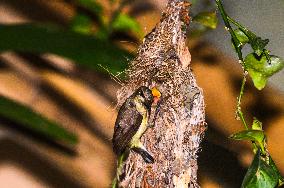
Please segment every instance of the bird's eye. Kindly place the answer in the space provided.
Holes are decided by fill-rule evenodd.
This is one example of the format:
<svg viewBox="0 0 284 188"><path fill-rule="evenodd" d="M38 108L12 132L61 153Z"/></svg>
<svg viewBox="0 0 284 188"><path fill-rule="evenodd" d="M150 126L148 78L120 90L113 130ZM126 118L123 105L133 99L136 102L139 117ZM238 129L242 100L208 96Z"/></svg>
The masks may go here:
<svg viewBox="0 0 284 188"><path fill-rule="evenodd" d="M142 91L140 89L137 93L137 95L141 95L142 97Z"/></svg>

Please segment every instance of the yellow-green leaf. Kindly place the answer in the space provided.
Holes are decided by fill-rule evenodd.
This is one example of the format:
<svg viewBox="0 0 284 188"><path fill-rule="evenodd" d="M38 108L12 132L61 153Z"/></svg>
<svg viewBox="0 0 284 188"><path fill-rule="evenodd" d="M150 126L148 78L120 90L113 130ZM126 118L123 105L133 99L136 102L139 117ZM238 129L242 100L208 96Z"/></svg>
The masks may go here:
<svg viewBox="0 0 284 188"><path fill-rule="evenodd" d="M215 29L217 27L218 21L216 14L216 12L202 12L198 14L194 17L193 16L193 21L195 21L203 25L212 29Z"/></svg>
<svg viewBox="0 0 284 188"><path fill-rule="evenodd" d="M245 130L234 134L230 136L231 139L240 140L249 140L253 141L262 142L264 140L265 136L263 131L261 130Z"/></svg>
<svg viewBox="0 0 284 188"><path fill-rule="evenodd" d="M242 45L242 46L250 41L249 40L249 39L244 32L239 29L235 29L237 30L234 30L234 32L237 38Z"/></svg>
<svg viewBox="0 0 284 188"><path fill-rule="evenodd" d="M264 146L265 136L264 132L261 130L245 130L234 134L229 137L230 138L236 140L250 140L256 142L257 142L258 145L263 152L265 152Z"/></svg>
<svg viewBox="0 0 284 188"><path fill-rule="evenodd" d="M269 42L269 39L264 39L263 41L263 39L259 37L254 37L256 38L252 38L250 41L251 46L255 53L259 56L262 54L265 47Z"/></svg>
<svg viewBox="0 0 284 188"><path fill-rule="evenodd" d="M264 54L259 57L254 53L253 53L246 55L244 62L245 62L245 66L251 77L256 88L260 90L264 88L269 77L283 69L284 65L284 60L279 57L272 55L270 57L270 62Z"/></svg>
<svg viewBox="0 0 284 188"><path fill-rule="evenodd" d="M252 129L255 130L263 130L262 127L262 122L261 122L257 119L254 117L253 124L252 125Z"/></svg>

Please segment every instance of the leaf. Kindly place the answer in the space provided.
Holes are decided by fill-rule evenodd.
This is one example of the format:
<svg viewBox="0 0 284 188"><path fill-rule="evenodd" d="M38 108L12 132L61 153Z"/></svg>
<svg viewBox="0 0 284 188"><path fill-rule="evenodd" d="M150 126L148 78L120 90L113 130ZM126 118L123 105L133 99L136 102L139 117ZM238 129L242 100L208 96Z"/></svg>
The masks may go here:
<svg viewBox="0 0 284 188"><path fill-rule="evenodd" d="M265 136L263 131L261 130L246 130L242 131L238 133L236 133L230 136L229 138L236 140L249 140L253 141L262 142L264 140Z"/></svg>
<svg viewBox="0 0 284 188"><path fill-rule="evenodd" d="M36 132L56 141L62 142L73 145L78 143L78 139L76 135L75 134L68 131L60 126L56 123L49 120L45 118L39 114L26 107L25 106L15 102L15 101L8 99L2 96L0 96L0 116L1 116L8 119L13 121L23 126L28 129Z"/></svg>
<svg viewBox="0 0 284 188"><path fill-rule="evenodd" d="M265 47L269 42L269 39L266 39L264 40L259 37L255 37L251 39L250 42L251 46L255 53L259 56L261 56L262 53Z"/></svg>
<svg viewBox="0 0 284 188"><path fill-rule="evenodd" d="M66 57L81 65L101 72L106 72L98 65L100 64L104 67L108 68L111 73L115 74L124 71L127 66L126 63L127 59L133 58L128 52L117 47L108 41L99 40L93 36L88 36L69 31L64 31L61 29L54 27L50 27L35 25L24 24L24 25L0 25L0 52L11 50L24 52L41 53L51 53Z"/></svg>
<svg viewBox="0 0 284 188"><path fill-rule="evenodd" d="M195 21L203 25L212 29L215 29L217 27L218 21L215 10L214 12L202 12L196 15L193 19L193 21Z"/></svg>
<svg viewBox="0 0 284 188"><path fill-rule="evenodd" d="M82 14L76 14L78 15L74 16L70 26L73 31L83 34L91 34L92 32L92 21L89 17Z"/></svg>
<svg viewBox="0 0 284 188"><path fill-rule="evenodd" d="M236 140L250 140L256 142L257 142L263 152L264 150L264 145L265 135L263 131L261 130L245 130L234 134L229 137L230 138Z"/></svg>
<svg viewBox="0 0 284 188"><path fill-rule="evenodd" d="M246 174L242 183L241 187L244 188L274 188L277 186L278 182L278 178L277 174L273 169L271 166L269 166L261 156L260 151L258 151L255 156L253 161Z"/></svg>
<svg viewBox="0 0 284 188"><path fill-rule="evenodd" d="M254 116L253 124L252 125L252 129L255 130L263 130L262 127L262 122L261 122L256 118Z"/></svg>
<svg viewBox="0 0 284 188"><path fill-rule="evenodd" d="M282 177L280 172L274 162L272 158L271 157L270 155L269 158L269 164L273 170L277 173L278 181L279 179L278 185L279 187L283 185L284 185L284 178Z"/></svg>
<svg viewBox="0 0 284 188"><path fill-rule="evenodd" d="M241 44L241 46L242 46L249 42L249 39L244 32L239 29L235 29L237 30L234 30L234 32L237 38Z"/></svg>
<svg viewBox="0 0 284 188"><path fill-rule="evenodd" d="M115 30L120 31L125 31L123 32L130 31L137 33L141 32L141 29L139 23L133 18L123 13L120 13L113 22L112 24L112 28Z"/></svg>
<svg viewBox="0 0 284 188"><path fill-rule="evenodd" d="M94 14L98 16L102 13L103 9L101 5L97 2L95 1L97 0L76 0L77 4L78 4L83 7L89 10L94 13Z"/></svg>
<svg viewBox="0 0 284 188"><path fill-rule="evenodd" d="M265 46L269 43L269 39L263 39L260 37L259 37L254 33L246 28L242 26L238 23L239 30L238 28L236 34L243 35L245 35L248 39L251 46L254 51L254 53L258 55L259 56L263 53ZM246 38L245 40L247 40Z"/></svg>
<svg viewBox="0 0 284 188"><path fill-rule="evenodd" d="M246 56L244 61L245 63L246 68L250 75L256 88L260 90L264 88L266 84L268 78L279 71L284 67L284 60L279 57L272 55L270 57L270 61L268 61L266 56L263 54L262 56L258 57L253 53L251 53Z"/></svg>

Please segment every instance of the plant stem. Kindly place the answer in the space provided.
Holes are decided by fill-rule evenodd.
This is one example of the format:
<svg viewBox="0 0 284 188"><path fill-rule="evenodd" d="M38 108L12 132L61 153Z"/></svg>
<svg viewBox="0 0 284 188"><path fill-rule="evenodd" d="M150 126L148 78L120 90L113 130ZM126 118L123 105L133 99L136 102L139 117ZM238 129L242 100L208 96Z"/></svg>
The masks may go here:
<svg viewBox="0 0 284 188"><path fill-rule="evenodd" d="M125 159L126 155L126 152L122 153L118 158L118 162L117 166L116 175L112 182L112 186L110 187L115 188L119 187L118 186L119 180L119 176L120 176L122 172L120 171L122 171L123 163Z"/></svg>
<svg viewBox="0 0 284 188"><path fill-rule="evenodd" d="M251 31L247 29L247 28L243 26L238 22L233 19L229 16L227 16L227 19L233 24L237 27L243 32L244 32L244 34L248 37L250 41L252 41L256 38L257 38L256 34L255 34Z"/></svg>
<svg viewBox="0 0 284 188"><path fill-rule="evenodd" d="M221 2L221 0L215 0L215 1L223 19L225 25L227 30L228 30L232 38L233 44L235 48L238 55L238 60L239 58L240 62L244 68L244 66L243 59L241 49L241 44L239 40L237 39L236 35L233 30L229 22L228 17Z"/></svg>
<svg viewBox="0 0 284 188"><path fill-rule="evenodd" d="M231 22L241 29L243 29L249 32L246 28L242 26L234 20L232 19L227 15L221 2L221 0L215 0L218 8L220 12L223 19L225 25L228 30L229 31L232 38L233 44L235 48L238 55L239 60L242 65L243 68L245 69L245 66L243 60L241 49L241 44L239 40L237 39L236 35L233 30L230 24L230 22ZM244 115L241 109L241 100L244 94L244 89L246 81L246 77L247 73L246 70L244 73L244 75L240 92L238 99L237 106L237 117L239 117L243 124L246 129L248 129L248 127L244 117Z"/></svg>
<svg viewBox="0 0 284 188"><path fill-rule="evenodd" d="M117 186L118 182L117 177L115 177L112 182L111 187L112 188L117 188L118 184Z"/></svg>
<svg viewBox="0 0 284 188"><path fill-rule="evenodd" d="M239 117L243 124L246 129L248 130L248 127L244 117L243 113L241 109L241 101L244 94L244 90L246 81L246 77L247 73L245 72L242 82L241 88L237 103L237 116Z"/></svg>
<svg viewBox="0 0 284 188"><path fill-rule="evenodd" d="M239 117L243 124L246 130L249 130L249 128L245 120L243 113L241 109L241 101L244 94L244 90L246 81L247 72L245 72L243 78L240 92L237 103L237 116ZM251 141L251 142L253 146L253 152L256 153L258 147L257 146L255 142L253 141ZM263 147L261 147L261 150L264 151Z"/></svg>
<svg viewBox="0 0 284 188"><path fill-rule="evenodd" d="M248 34L252 34L252 32L247 29L247 28L243 26L239 23L233 19L229 16L227 16L228 21L229 21L239 28L241 30L247 35ZM254 36L256 35L254 34L253 34Z"/></svg>

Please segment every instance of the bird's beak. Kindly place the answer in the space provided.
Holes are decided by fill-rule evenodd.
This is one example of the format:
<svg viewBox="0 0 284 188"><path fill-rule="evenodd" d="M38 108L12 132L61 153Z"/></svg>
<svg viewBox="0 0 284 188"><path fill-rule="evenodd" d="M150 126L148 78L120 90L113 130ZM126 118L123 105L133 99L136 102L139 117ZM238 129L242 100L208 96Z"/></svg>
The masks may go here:
<svg viewBox="0 0 284 188"><path fill-rule="evenodd" d="M161 94L159 90L155 87L154 87L150 90L152 91L152 95L155 97L160 98L161 96Z"/></svg>
<svg viewBox="0 0 284 188"><path fill-rule="evenodd" d="M156 103L160 100L161 96L161 94L159 90L155 87L154 87L151 89L152 93L152 94L154 98L154 103Z"/></svg>

